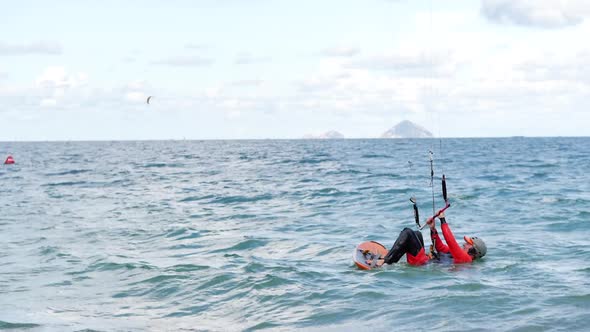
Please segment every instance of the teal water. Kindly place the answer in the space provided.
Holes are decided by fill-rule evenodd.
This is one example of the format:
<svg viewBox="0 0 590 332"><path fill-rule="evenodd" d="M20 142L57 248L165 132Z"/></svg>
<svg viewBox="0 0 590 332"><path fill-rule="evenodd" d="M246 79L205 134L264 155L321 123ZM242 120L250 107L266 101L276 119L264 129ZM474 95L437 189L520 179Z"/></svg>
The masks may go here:
<svg viewBox="0 0 590 332"><path fill-rule="evenodd" d="M590 138L504 138L500 139L443 139L441 148L438 140L386 140L198 141L18 143L0 143L0 158L12 153L17 164L0 168L0 330L47 331L238 331L245 330L378 331L409 330L464 331L585 331L590 324L590 253L588 223L590 219ZM409 196L416 195L423 219L433 211L427 150L435 149L435 176L446 173L451 206L446 216L456 236L477 235L486 241L489 253L482 261L468 265L433 264L415 268L402 263L376 271L358 271L350 260L354 245L366 240L377 240L390 247L402 227L415 227ZM442 206L439 180L434 184L437 208Z"/></svg>

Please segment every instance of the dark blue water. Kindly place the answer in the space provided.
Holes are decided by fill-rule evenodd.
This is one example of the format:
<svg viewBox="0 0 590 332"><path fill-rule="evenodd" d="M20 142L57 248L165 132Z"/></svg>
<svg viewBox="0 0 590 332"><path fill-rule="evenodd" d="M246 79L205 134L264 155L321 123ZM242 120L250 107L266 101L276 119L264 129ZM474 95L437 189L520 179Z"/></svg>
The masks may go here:
<svg viewBox="0 0 590 332"><path fill-rule="evenodd" d="M258 329L332 331L378 330L495 331L585 331L590 325L590 174L590 138L506 138L502 139L457 139L431 140L161 141L145 142L0 143L0 158L12 153L17 164L0 168L0 329L36 331L253 330ZM351 262L352 248L361 241L376 240L390 246L403 227L415 227L409 198L416 195L423 219L433 211L427 150L435 149L435 176L446 173L451 204L446 216L456 236L475 235L487 241L488 255L480 262L459 266L436 264L416 268L403 263L377 271L358 271ZM441 208L440 181L435 184L436 205Z"/></svg>

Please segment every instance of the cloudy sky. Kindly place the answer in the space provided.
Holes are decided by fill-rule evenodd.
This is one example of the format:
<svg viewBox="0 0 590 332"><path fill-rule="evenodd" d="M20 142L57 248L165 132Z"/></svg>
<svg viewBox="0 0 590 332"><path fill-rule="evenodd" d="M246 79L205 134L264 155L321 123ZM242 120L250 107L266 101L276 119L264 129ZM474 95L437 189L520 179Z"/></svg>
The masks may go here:
<svg viewBox="0 0 590 332"><path fill-rule="evenodd" d="M52 140L297 138L336 129L347 137L377 137L401 120L414 121L441 137L552 136L588 136L590 132L590 42L590 0L305 0L85 1L24 1L5 3L0 14L0 140ZM145 101L149 95L154 96L149 105Z"/></svg>

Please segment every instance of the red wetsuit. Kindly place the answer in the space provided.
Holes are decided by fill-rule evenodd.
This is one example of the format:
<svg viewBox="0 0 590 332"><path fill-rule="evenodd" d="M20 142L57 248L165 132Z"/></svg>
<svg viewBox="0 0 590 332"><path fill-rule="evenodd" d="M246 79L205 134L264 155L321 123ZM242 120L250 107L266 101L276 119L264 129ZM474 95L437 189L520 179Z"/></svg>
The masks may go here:
<svg viewBox="0 0 590 332"><path fill-rule="evenodd" d="M453 256L453 261L455 264L466 263L470 263L473 261L470 255L465 252L457 242L450 228L446 222L444 218L441 218L441 228L447 245L445 245L439 236L435 228L431 230L431 238L435 246L437 252L442 253L449 253Z"/></svg>
<svg viewBox="0 0 590 332"><path fill-rule="evenodd" d="M423 240L420 231L415 231L405 227L400 233L394 244L387 254L384 258L384 263L388 264L397 263L405 253L408 263L411 265L422 265L428 262L429 258L425 253Z"/></svg>
<svg viewBox="0 0 590 332"><path fill-rule="evenodd" d="M425 253L424 247L422 247L416 256L411 255L408 251L406 254L408 264L417 266L426 264L429 260L429 258Z"/></svg>
<svg viewBox="0 0 590 332"><path fill-rule="evenodd" d="M413 231L408 228L404 228L392 247L384 258L384 263L389 264L396 263L405 253L408 264L418 266L428 263L431 258L425 253L424 244L422 238L422 234L418 231ZM457 264L464 263L468 263L472 262L471 256L464 251L456 241L454 236L444 218L440 218L443 235L446 241L447 245L441 240L435 228L431 230L431 238L435 246L437 252L445 254L450 254L453 258L453 263Z"/></svg>

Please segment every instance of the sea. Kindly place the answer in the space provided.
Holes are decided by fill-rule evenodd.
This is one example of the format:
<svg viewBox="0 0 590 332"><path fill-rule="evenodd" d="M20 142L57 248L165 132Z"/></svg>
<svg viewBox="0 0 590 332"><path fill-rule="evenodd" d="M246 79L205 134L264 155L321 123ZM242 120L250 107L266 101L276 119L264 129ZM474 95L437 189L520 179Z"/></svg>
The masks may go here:
<svg viewBox="0 0 590 332"><path fill-rule="evenodd" d="M503 138L283 140L40 142L0 142L0 160L13 155L16 165L0 165L0 331L530 331L589 331L590 321L590 137L564 137L542 138L513 137ZM399 263L370 271L357 270L351 259L356 244L373 239L390 248L402 228L416 229L410 197L416 197L422 222L444 203L441 193L441 175L446 175L450 207L446 212L447 221L461 243L463 235L478 236L487 243L487 256L471 264L430 264L418 267L408 265L403 257ZM429 230L424 230L425 244L430 245Z"/></svg>

